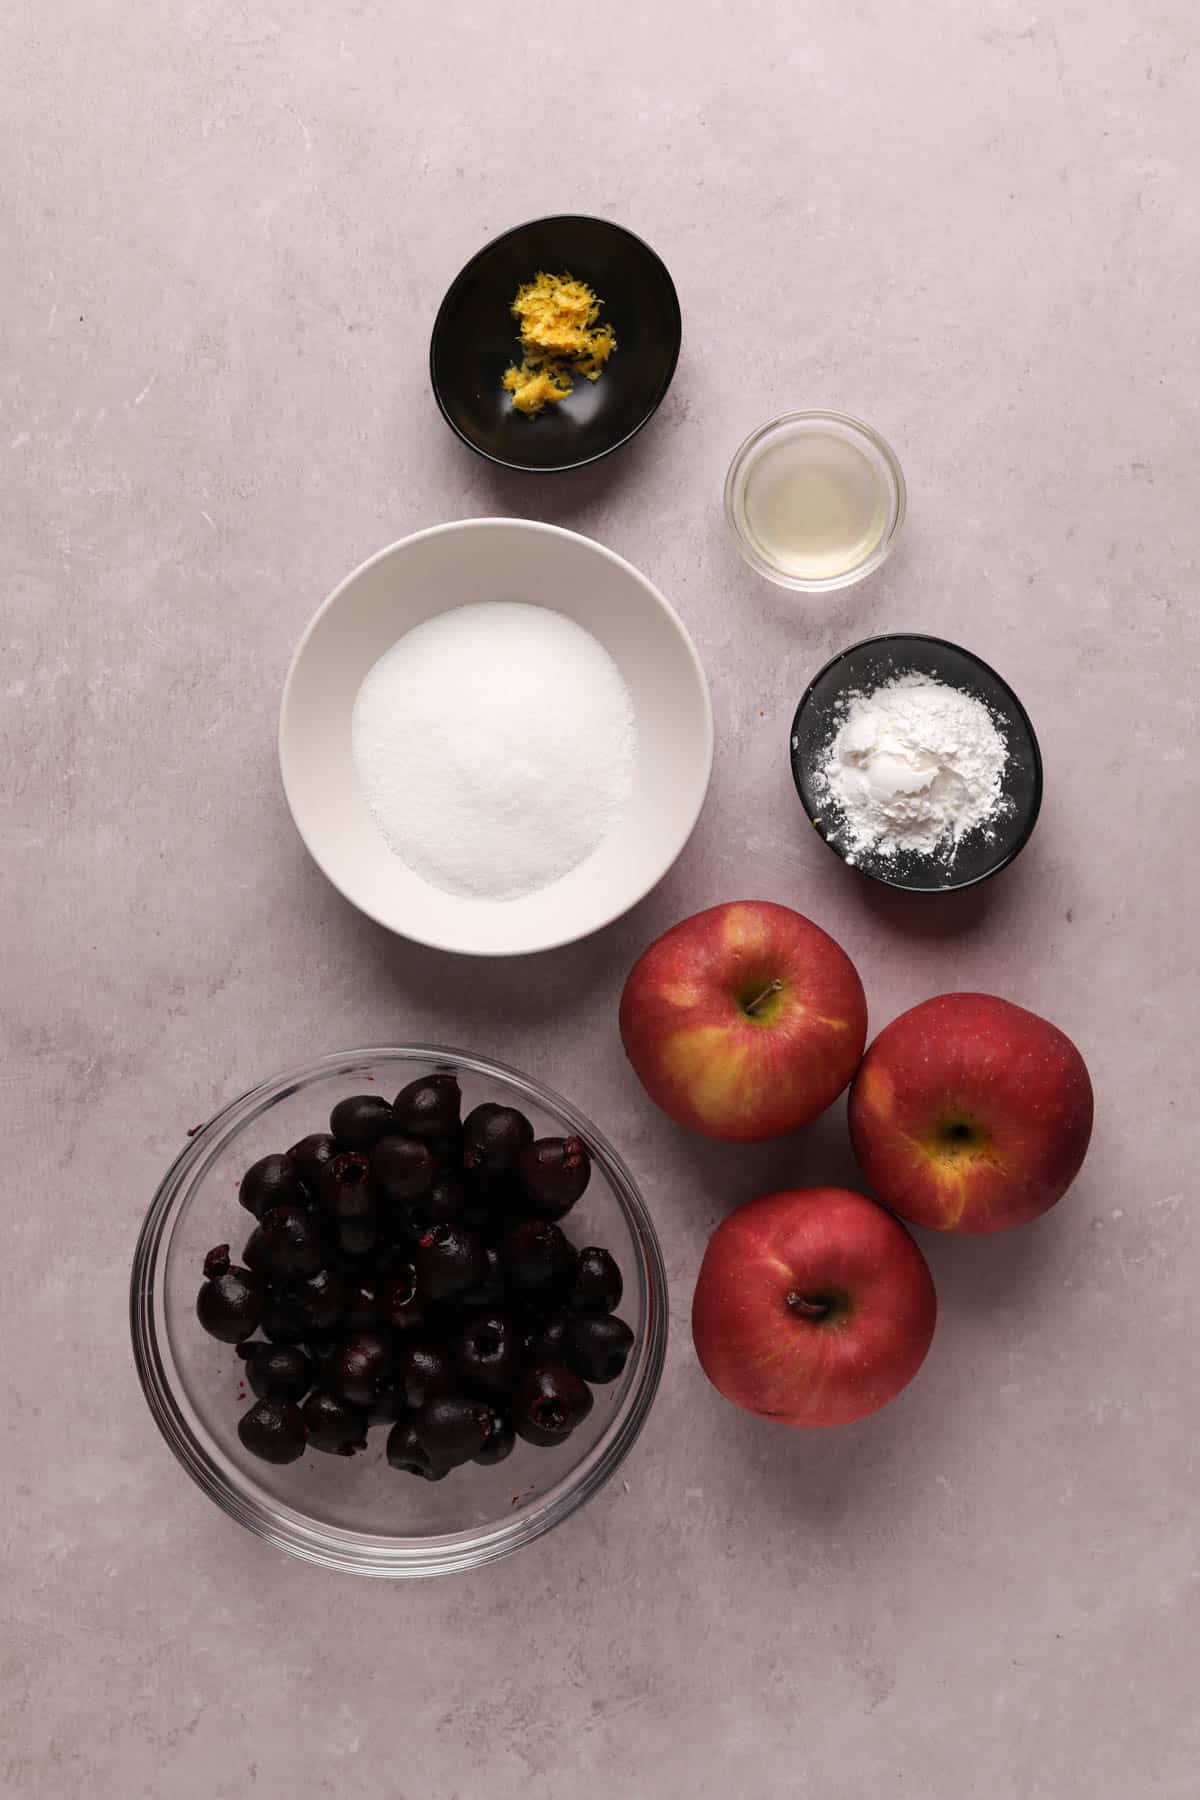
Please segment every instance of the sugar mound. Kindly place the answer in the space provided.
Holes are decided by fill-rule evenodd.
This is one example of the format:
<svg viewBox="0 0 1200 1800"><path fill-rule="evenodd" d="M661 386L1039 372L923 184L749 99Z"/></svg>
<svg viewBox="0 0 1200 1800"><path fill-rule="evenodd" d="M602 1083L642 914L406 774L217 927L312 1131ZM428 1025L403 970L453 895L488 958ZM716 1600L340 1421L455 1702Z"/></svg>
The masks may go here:
<svg viewBox="0 0 1200 1800"><path fill-rule="evenodd" d="M580 864L619 822L632 790L638 730L630 694L612 657L587 630L552 609L516 602L482 602L461 606L423 622L400 638L369 671L357 695L351 721L354 769L373 816L392 850L429 883L455 895L492 900L518 899L547 886Z"/></svg>

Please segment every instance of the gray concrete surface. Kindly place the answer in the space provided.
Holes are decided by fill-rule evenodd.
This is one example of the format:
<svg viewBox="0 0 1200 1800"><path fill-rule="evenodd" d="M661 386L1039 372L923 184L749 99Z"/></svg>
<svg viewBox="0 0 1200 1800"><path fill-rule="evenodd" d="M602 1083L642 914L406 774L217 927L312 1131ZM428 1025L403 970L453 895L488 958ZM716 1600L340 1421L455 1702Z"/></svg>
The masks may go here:
<svg viewBox="0 0 1200 1800"><path fill-rule="evenodd" d="M805 4L612 4L588 14L364 0L265 9L233 0L49 0L4 9L0 301L4 635L3 992L5 1155L0 1375L5 1398L2 1790L24 1797L367 1796L548 1800L552 1796L1100 1800L1198 1793L1197 1240L1195 1194L1197 503L1200 41L1187 0ZM494 1051L571 1091L626 1150L659 1221L673 1282L675 1326L661 1398L621 1481L548 1542L480 1575L389 1588L313 1572L250 1539L194 1490L157 1437L132 1373L124 1320L129 1253L149 1194L186 1128L255 1078L319 1048L417 1034ZM355 917L309 865L284 812L273 755L278 688L295 639L327 588L364 555L415 526L494 511L544 517L591 533L642 565L686 616L712 677L719 741L712 797L690 848L656 895L602 938L531 964L480 967L418 952ZM653 1112L620 1058L614 1011L624 970L652 934L697 906L748 892L793 903L833 931L860 962L876 1026L929 992L971 985L1031 1004L1076 1036L1095 1074L1099 1123L1085 1175L1053 1216L999 1242L928 1242L943 1305L938 1339L920 1382L877 1420L830 1435L796 1435L735 1415L699 1376L686 1325L692 1278L715 1220L774 1181L849 1175L840 1110L794 1145L704 1154ZM903 905L850 878L803 826L783 756L791 707L808 674L838 645L887 627L960 638L1010 676L1042 733L1047 805L1028 855L994 887L956 906ZM498 478L450 437L426 387L427 330L446 282L484 238L521 218L568 207L616 216L656 244L679 282L687 341L668 404L629 453L576 479ZM719 511L726 460L750 426L801 404L836 404L872 419L896 444L910 480L910 524L894 562L863 590L808 603L769 588L738 561Z"/></svg>

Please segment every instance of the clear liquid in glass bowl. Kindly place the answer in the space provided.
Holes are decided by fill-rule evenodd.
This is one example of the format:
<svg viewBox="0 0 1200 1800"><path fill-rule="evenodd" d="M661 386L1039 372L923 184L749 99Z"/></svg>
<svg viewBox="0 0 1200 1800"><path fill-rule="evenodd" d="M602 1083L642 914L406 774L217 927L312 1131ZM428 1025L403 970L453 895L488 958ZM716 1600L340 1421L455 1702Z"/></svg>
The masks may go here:
<svg viewBox="0 0 1200 1800"><path fill-rule="evenodd" d="M904 478L894 451L872 427L844 413L812 410L786 414L760 427L739 447L730 466L725 487L725 511L743 558L758 572L780 585L807 592L827 592L855 583L881 566L891 551L904 517L906 501Z"/></svg>

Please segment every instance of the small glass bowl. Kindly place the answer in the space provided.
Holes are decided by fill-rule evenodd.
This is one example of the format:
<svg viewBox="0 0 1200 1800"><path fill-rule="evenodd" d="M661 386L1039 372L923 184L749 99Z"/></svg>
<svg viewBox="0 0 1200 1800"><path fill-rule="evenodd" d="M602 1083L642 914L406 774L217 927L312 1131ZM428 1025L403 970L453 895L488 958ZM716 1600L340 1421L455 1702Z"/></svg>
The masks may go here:
<svg viewBox="0 0 1200 1800"><path fill-rule="evenodd" d="M815 409L789 412L757 428L746 438L733 457L725 483L724 507L741 555L752 568L772 582L793 590L812 593L831 592L857 583L880 567L891 554L906 512L906 486L899 460L886 440L867 423L841 412ZM808 576L796 572L777 559L752 528L748 512L748 494L762 458L800 436L827 436L854 447L868 462L879 485L884 511L882 531L859 561L826 575Z"/></svg>
<svg viewBox="0 0 1200 1800"><path fill-rule="evenodd" d="M136 1367L152 1414L170 1448L201 1489L234 1519L275 1546L324 1567L386 1578L429 1576L486 1564L536 1539L575 1512L610 1479L635 1441L654 1399L666 1350L668 1303L665 1270L654 1226L630 1174L613 1148L583 1114L548 1088L504 1065L454 1049L419 1045L363 1048L330 1055L264 1082L217 1113L179 1154L156 1192L139 1235L131 1279L131 1326ZM243 1366L234 1349L206 1335L194 1315L204 1253L227 1240L237 1254L254 1223L236 1199L240 1176L253 1160L324 1127L334 1102L364 1088L387 1095L433 1069L454 1071L463 1087L465 1111L486 1098L516 1105L531 1119L536 1135L579 1135L592 1152L589 1188L563 1224L574 1243L607 1246L621 1267L626 1287L619 1313L634 1331L635 1345L620 1379L593 1389L594 1410L563 1447L539 1450L518 1440L514 1454L495 1467L466 1466L435 1484L391 1470L384 1457L385 1426L372 1429L369 1451L350 1460L315 1452L284 1468L250 1457L237 1438L237 1420L252 1397L241 1393Z"/></svg>

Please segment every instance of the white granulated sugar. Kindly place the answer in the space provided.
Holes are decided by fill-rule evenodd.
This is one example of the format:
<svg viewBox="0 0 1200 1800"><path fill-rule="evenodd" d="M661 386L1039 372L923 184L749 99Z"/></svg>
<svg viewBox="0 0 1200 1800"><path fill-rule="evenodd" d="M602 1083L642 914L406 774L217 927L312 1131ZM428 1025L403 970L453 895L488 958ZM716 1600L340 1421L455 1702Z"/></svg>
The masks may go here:
<svg viewBox="0 0 1200 1800"><path fill-rule="evenodd" d="M885 859L905 851L950 859L966 833L992 825L1003 809L1002 778L1008 755L1004 738L992 714L976 696L912 672L890 680L872 692L849 695L841 722L824 753L816 784L823 801L841 816L840 844L849 861L866 852Z"/></svg>
<svg viewBox="0 0 1200 1800"><path fill-rule="evenodd" d="M352 715L352 761L371 812L391 849L428 882L457 896L512 900L546 887L582 862L619 821L631 792L638 732L630 694L612 657L584 628L551 609L517 602L486 602L462 606L430 619L405 634L370 670L359 691Z"/></svg>

